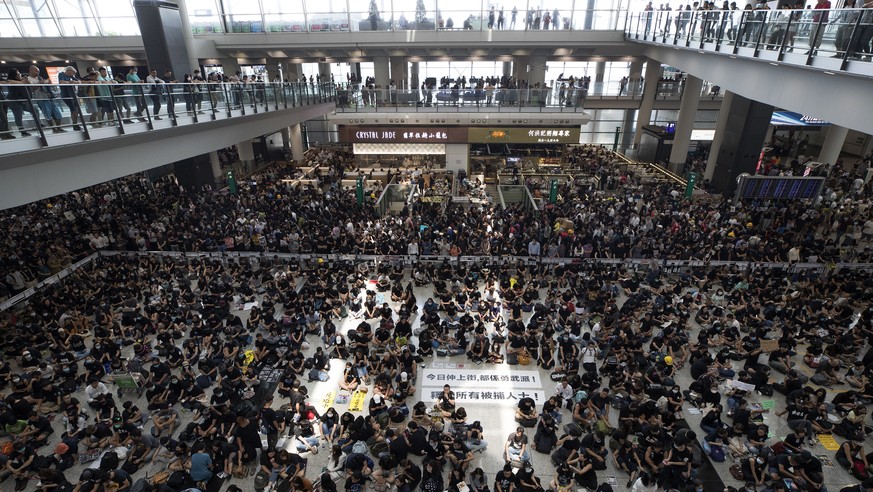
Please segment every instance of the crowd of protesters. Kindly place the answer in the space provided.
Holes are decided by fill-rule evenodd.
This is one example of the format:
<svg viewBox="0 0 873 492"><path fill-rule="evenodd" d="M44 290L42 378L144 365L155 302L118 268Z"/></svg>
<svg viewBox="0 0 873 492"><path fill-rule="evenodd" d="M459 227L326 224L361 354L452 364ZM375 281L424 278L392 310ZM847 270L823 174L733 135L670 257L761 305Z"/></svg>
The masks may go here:
<svg viewBox="0 0 873 492"><path fill-rule="evenodd" d="M763 210L719 201L687 202L668 186L642 187L626 179L615 191L563 188L558 203L539 212L476 206L466 209L421 204L381 219L340 186L343 158L326 152L310 155L330 186L290 191L281 179L302 176L296 168L272 167L244 182L236 195L181 189L171 177L153 183L134 177L7 211L2 220L8 236L4 253L8 287L13 293L95 250L146 251L264 251L256 260L119 255L100 258L41 290L2 320L2 429L8 436L0 477L14 479L16 489L96 491L137 489L218 491L230 477L231 487L285 490L387 490L541 490L598 489L608 468L620 474L630 490L701 490L699 471L707 462L734 458L746 489L785 490L786 478L801 490L824 491L823 461L809 449L812 433L833 433L844 443L833 457L863 484L846 490L870 490L866 414L873 354L866 345L873 330L873 286L868 272L849 268L833 271L699 266L672 271L653 261L640 270L584 262L549 266L497 261L500 255L776 261L831 260L841 248L860 250L871 238L857 222L868 215L865 198L830 187L818 203ZM556 386L542 406L524 397L514 412L519 428L503 440L486 420L467 421L468 412L448 385L434 401L416 388L419 364L444 356L470 359L471 363L535 366L552 377ZM270 256L276 252L478 255L495 258L467 264L447 260L420 264L301 261ZM317 407L309 401L309 389L323 382L350 394L368 388L362 413ZM784 439L771 437L756 398L774 391L785 393L773 416L785 416L793 433ZM113 377L130 374L138 382L131 394L110 391ZM506 466L486 473L479 464L484 453L499 453ZM690 429L684 413L692 406L707 410L701 424ZM549 456L555 468L533 470L532 452ZM321 474L308 462L329 446ZM821 388L846 390L834 395Z"/></svg>

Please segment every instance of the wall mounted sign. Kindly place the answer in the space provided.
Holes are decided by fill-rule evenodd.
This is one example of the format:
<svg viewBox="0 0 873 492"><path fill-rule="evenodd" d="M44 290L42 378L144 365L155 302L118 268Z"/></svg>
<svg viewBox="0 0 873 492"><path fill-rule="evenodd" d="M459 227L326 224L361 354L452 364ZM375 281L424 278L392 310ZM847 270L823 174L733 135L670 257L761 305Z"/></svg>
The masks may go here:
<svg viewBox="0 0 873 492"><path fill-rule="evenodd" d="M345 143L461 143L466 142L466 129L455 127L386 126L339 126L340 140Z"/></svg>
<svg viewBox="0 0 873 492"><path fill-rule="evenodd" d="M468 132L468 142L473 143L539 143L562 144L578 144L580 140L580 128L552 127L507 127L499 128L477 127L469 127Z"/></svg>

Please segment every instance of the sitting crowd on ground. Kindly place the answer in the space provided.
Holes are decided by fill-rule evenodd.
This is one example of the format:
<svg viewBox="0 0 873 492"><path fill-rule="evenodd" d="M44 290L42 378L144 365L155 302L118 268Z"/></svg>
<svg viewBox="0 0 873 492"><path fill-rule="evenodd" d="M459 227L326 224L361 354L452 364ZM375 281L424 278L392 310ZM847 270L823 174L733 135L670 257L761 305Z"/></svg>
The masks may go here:
<svg viewBox="0 0 873 492"><path fill-rule="evenodd" d="M153 183L143 177L127 178L4 211L0 217L6 240L0 250L6 287L13 293L23 290L31 281L45 277L92 252L103 249L137 251L251 251L297 253L464 255L521 255L584 258L712 260L765 262L770 261L868 261L871 251L868 246L873 233L869 194L858 194L837 185L846 181L841 177L814 203L799 201L766 208L727 199L689 201L667 183L655 187L638 185L629 175L618 174L610 191L562 185L558 202L536 212L491 204L468 207L451 204L446 211L426 204L408 205L401 214L378 218L373 207L358 207L353 188L340 186L344 170L344 156L319 155L314 177L327 183L324 188L290 189L286 176L299 174L291 165L274 166L241 183L239 194L184 189L170 175Z"/></svg>
<svg viewBox="0 0 873 492"><path fill-rule="evenodd" d="M864 350L873 330L873 288L869 275L849 271L830 276L765 268L698 267L671 274L654 264L639 272L591 264L543 266L439 263L407 269L400 263L384 263L375 270L366 263L284 261L265 255L255 261L122 255L100 258L38 292L21 311L3 321L5 362L0 368L0 382L5 390L0 419L9 438L2 473L22 489L37 475L39 491L130 489L150 472L159 472L154 491L220 490L227 476L242 478L255 471L255 489L311 490L316 480L321 490L461 491L461 482L475 490L598 490L610 461L632 490L699 490L698 470L704 460L736 459L746 489L783 490L786 478L803 491L823 491L822 461L807 448L814 433L829 433L847 439L833 458L864 482L850 491L871 489L869 460L865 448L873 350ZM475 464L493 438L486 422L471 421L448 384L431 408L415 386L419 364L442 356L461 356L479 364L535 365L551 373L555 388L542 405L523 397L514 412L519 428L490 450L501 453L507 465L492 478ZM307 385L327 381L333 364L344 368L337 387L350 393L368 386L367 403L362 413L318 409L309 403ZM794 432L783 440L769 437L763 409L748 402L753 393L784 392L786 405L776 409ZM136 398L108 390L109 381L118 374L136 375L141 394ZM697 429L689 429L683 414L691 407L710 409ZM306 467L321 445L331 448L322 474ZM539 470L542 481L530 464L532 452L550 455L555 470ZM95 464L74 477L64 471L89 459ZM679 371L689 371L692 383L684 389L675 382ZM434 292L425 302L415 296L414 284ZM358 318L346 332L336 326L349 316ZM258 304L244 315L238 306L257 300ZM272 385L263 375L273 371L280 373ZM807 379L800 366L814 371ZM829 395L825 388L846 390Z"/></svg>

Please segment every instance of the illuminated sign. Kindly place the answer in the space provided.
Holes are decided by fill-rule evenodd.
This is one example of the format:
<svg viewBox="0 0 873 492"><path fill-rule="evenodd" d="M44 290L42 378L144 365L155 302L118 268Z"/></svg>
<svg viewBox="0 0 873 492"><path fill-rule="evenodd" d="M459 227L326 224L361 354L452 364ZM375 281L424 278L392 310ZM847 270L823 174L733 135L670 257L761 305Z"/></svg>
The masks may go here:
<svg viewBox="0 0 873 492"><path fill-rule="evenodd" d="M825 126L830 125L830 123L816 117L795 112L789 111L774 111L772 115L770 124L774 126Z"/></svg>
<svg viewBox="0 0 873 492"><path fill-rule="evenodd" d="M713 141L715 134L715 130L701 129L693 129L691 133L690 140L693 141Z"/></svg>
<svg viewBox="0 0 873 492"><path fill-rule="evenodd" d="M578 144L580 139L580 128L536 127L477 128L472 126L468 131L468 142L473 143L490 143L494 142L505 143L544 143L567 144Z"/></svg>
<svg viewBox="0 0 873 492"><path fill-rule="evenodd" d="M374 126L370 127L356 126L341 126L340 135L342 141L348 143L457 143L465 141L466 133L463 129L446 127L388 126Z"/></svg>

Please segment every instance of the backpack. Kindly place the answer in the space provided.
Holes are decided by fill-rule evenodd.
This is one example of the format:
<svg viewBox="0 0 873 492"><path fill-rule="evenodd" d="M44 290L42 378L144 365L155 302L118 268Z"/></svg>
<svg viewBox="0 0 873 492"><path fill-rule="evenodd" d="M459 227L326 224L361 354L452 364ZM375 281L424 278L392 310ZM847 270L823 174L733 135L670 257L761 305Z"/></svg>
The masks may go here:
<svg viewBox="0 0 873 492"><path fill-rule="evenodd" d="M714 462L724 462L726 458L724 451L721 446L711 446L709 455L711 460Z"/></svg>
<svg viewBox="0 0 873 492"><path fill-rule="evenodd" d="M150 481L146 478L140 478L134 482L128 491L129 492L146 492L150 490Z"/></svg>
<svg viewBox="0 0 873 492"><path fill-rule="evenodd" d="M119 466L120 462L118 454L114 451L107 451L103 456L100 461L99 469L102 471L110 471L117 470Z"/></svg>

